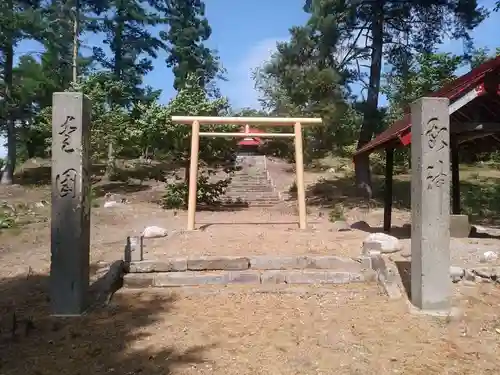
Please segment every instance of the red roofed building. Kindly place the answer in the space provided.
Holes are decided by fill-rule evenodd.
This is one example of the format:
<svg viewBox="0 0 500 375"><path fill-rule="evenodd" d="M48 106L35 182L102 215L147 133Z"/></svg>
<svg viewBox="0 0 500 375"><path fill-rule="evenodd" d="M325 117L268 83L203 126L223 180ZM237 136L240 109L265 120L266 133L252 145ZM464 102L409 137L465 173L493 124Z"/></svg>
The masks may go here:
<svg viewBox="0 0 500 375"><path fill-rule="evenodd" d="M484 63L435 92L427 94L428 97L444 97L449 99L450 131L451 139L452 201L452 214L459 214L461 210L460 203L459 168L459 144L475 139L496 136L500 131L500 56ZM391 126L357 151L354 157L364 154L369 154L378 149L386 149L386 168L384 222L384 230L389 231L391 227L393 166L394 162L394 148L407 146L411 144L411 113L407 112L402 119L396 122Z"/></svg>
<svg viewBox="0 0 500 375"><path fill-rule="evenodd" d="M263 142L261 138L255 137L246 137L237 143L241 152L246 153L257 153L260 146ZM241 133L247 133L251 134L260 133L266 133L259 129L254 128L250 128L250 125L246 125L241 129Z"/></svg>

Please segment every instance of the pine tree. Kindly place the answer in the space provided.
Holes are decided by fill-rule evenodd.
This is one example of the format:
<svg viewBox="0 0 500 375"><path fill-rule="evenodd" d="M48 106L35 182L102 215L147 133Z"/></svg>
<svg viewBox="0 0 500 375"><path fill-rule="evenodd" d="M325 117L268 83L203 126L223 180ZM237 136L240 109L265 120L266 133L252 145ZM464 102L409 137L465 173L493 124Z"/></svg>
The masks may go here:
<svg viewBox="0 0 500 375"><path fill-rule="evenodd" d="M24 38L31 37L36 37L40 31L41 17L41 13L35 9L39 6L39 2L35 0L5 0L0 3L0 23L2 26L0 29L0 47L2 82L2 91L0 99L1 100L2 128L5 129L7 136L7 158L5 168L0 183L5 184L12 184L16 162L16 131L14 114L14 110L16 106L13 95L13 82L14 56L15 48L20 41Z"/></svg>
<svg viewBox="0 0 500 375"><path fill-rule="evenodd" d="M126 105L131 103L132 99L142 97L148 91L140 87L144 76L153 69L152 58L156 58L159 49L163 47L163 43L150 32L147 27L159 23L158 17L147 9L146 3L138 0L111 0L109 4L109 9L102 18L91 23L90 30L97 32L103 32L105 36L104 44L108 45L111 51L111 57L108 57L102 47L93 47L94 58L106 69L112 72L114 79L125 82L128 88L125 97L114 97L115 104ZM151 6L155 2L149 2Z"/></svg>
<svg viewBox="0 0 500 375"><path fill-rule="evenodd" d="M203 1L199 0L164 0L163 10L165 14L165 18L169 28L167 32L161 32L160 36L167 44L167 48L168 56L166 60L167 66L173 68L174 80L174 89L179 90L185 86L189 74L191 73L200 79L200 83L204 88L217 77L220 71L220 67L219 60L215 53L205 46L203 42L207 41L211 35L211 29L205 15L205 5Z"/></svg>
<svg viewBox="0 0 500 375"><path fill-rule="evenodd" d="M469 33L486 17L487 13L484 8L480 7L477 0L442 0L438 2L427 0L404 1L394 0L361 0L349 2L342 0L327 0L345 7L344 13L346 21L344 31L357 36L354 40L359 41L358 36L367 35L368 42L366 46L370 50L369 63L369 76L363 120L358 140L358 149L370 141L379 124L381 117L378 111L378 105L383 58L386 58L389 63L404 62L407 56L416 52L431 52L434 46L440 42L446 33L451 33L454 38L464 40L467 47L472 48L471 39ZM355 165L357 185L365 195L371 197L371 177L368 156L365 154L357 158ZM324 0L306 0L306 11L313 12L316 7L323 7ZM333 16L332 13L326 13L325 18Z"/></svg>
<svg viewBox="0 0 500 375"><path fill-rule="evenodd" d="M148 88L141 87L145 75L153 69L152 58L156 58L158 50L164 46L161 40L152 35L147 26L156 25L160 20L156 15L148 10L152 6L157 6L156 1L152 0L146 3L139 0L113 0L108 3L109 8L102 18L91 23L90 29L97 32L103 32L105 36L104 43L108 45L111 51L111 57L107 56L101 47L93 47L94 58L106 69L110 71L113 79L124 84L124 90L118 90L111 93L109 106L130 107L134 102L151 99L149 96L158 94ZM108 129L108 160L106 174L109 178L114 171L115 147L117 142L115 129Z"/></svg>

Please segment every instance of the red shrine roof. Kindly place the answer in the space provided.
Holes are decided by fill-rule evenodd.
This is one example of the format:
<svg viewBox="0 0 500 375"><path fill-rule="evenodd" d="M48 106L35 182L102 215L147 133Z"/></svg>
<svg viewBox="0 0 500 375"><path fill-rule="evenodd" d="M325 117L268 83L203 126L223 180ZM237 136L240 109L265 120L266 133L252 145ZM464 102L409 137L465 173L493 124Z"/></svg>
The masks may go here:
<svg viewBox="0 0 500 375"><path fill-rule="evenodd" d="M489 60L446 85L438 91L425 95L429 97L447 97L450 101L450 107L469 94L472 96L467 99L470 101L479 96L485 94L484 79L487 74L494 71L500 67L500 55L496 58ZM411 143L411 113L406 113L402 119L394 123L391 127L387 129L357 151L354 156L366 153L371 153L377 149L382 148L394 141L398 141L401 145L406 146ZM459 105L457 109L468 103L464 100L463 104Z"/></svg>
<svg viewBox="0 0 500 375"><path fill-rule="evenodd" d="M262 140L261 138L253 137L246 137L248 138L244 138L240 141L238 143L239 146L258 146L262 144ZM251 128L247 125L248 126L244 126L240 132L243 133L264 133L264 131L255 128Z"/></svg>

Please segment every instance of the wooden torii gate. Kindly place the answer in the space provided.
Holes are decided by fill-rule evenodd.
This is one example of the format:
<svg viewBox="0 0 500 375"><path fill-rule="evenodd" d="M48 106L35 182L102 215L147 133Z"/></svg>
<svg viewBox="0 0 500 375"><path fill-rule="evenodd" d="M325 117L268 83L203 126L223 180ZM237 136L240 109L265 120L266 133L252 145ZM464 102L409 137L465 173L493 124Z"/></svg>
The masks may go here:
<svg viewBox="0 0 500 375"><path fill-rule="evenodd" d="M245 138L249 137L268 138L288 137L295 139L295 152L298 206L299 212L299 229L305 229L307 225L306 220L305 186L304 182L303 147L302 125L322 125L322 118L299 118L245 117L212 117L190 116L172 116L172 122L179 124L184 124L192 126L189 185L187 230L194 230L195 222L197 187L199 140L200 136L211 137L234 137ZM200 132L200 125L212 124L229 125L231 124L271 126L294 126L294 133L267 133L231 132Z"/></svg>

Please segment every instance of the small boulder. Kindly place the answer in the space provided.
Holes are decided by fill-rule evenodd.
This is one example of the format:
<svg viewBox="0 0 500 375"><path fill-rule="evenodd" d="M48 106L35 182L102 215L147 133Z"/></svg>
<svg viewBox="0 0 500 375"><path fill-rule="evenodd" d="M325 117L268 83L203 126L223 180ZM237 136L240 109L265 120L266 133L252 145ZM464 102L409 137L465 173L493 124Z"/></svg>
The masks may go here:
<svg viewBox="0 0 500 375"><path fill-rule="evenodd" d="M156 226L150 226L145 228L142 234L143 238L158 238L167 236L167 229Z"/></svg>
<svg viewBox="0 0 500 375"><path fill-rule="evenodd" d="M106 201L103 205L104 208L109 208L118 206L123 205L119 202L115 201Z"/></svg>
<svg viewBox="0 0 500 375"><path fill-rule="evenodd" d="M480 258L480 262L482 263L493 262L497 260L499 256L497 255L499 254L493 251L485 251Z"/></svg>
<svg viewBox="0 0 500 375"><path fill-rule="evenodd" d="M465 277L466 273L464 269L460 267L454 266L450 266L449 271L452 282L456 283L457 282L461 280Z"/></svg>
<svg viewBox="0 0 500 375"><path fill-rule="evenodd" d="M363 255L373 255L380 254L393 253L402 250L402 245L397 238L384 233L373 233L368 235L363 242Z"/></svg>

